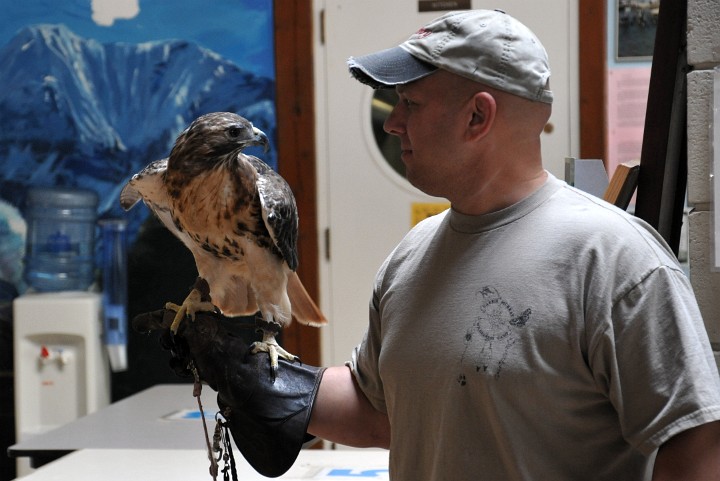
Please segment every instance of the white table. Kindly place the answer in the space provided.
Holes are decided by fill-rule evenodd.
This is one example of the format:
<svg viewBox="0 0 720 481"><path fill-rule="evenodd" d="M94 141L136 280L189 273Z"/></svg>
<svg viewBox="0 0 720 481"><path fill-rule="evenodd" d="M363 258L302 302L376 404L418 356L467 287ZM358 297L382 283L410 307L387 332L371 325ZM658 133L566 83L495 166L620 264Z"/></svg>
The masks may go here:
<svg viewBox="0 0 720 481"><path fill-rule="evenodd" d="M208 471L209 463L205 450L131 449L86 449L75 452L48 464L21 480L26 481L128 481L156 481L213 480ZM383 450L301 450L297 460L287 473L277 479L288 481L299 480L357 481L361 480L376 481L388 480L388 452ZM255 472L235 449L238 479L244 481L264 481L268 479ZM221 473L217 479L222 479Z"/></svg>
<svg viewBox="0 0 720 481"><path fill-rule="evenodd" d="M192 395L193 387L191 383L154 386L58 428L32 437L9 447L8 455L12 457L31 457L31 466L36 467L79 449L205 449L206 443L202 423L199 417L197 401ZM218 409L216 401L217 393L205 385L202 391L201 399L206 415L213 416ZM215 424L214 419L209 419L208 424L211 437ZM184 413L198 417L187 419L175 419Z"/></svg>

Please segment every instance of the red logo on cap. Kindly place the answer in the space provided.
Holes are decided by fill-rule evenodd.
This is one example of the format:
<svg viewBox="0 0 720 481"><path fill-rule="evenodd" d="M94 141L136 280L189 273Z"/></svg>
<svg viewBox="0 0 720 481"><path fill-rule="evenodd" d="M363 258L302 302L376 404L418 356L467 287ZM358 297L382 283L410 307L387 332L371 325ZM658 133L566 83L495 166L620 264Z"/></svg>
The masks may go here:
<svg viewBox="0 0 720 481"><path fill-rule="evenodd" d="M424 38L432 34L433 32L423 27L418 30L413 36L413 37L418 38Z"/></svg>

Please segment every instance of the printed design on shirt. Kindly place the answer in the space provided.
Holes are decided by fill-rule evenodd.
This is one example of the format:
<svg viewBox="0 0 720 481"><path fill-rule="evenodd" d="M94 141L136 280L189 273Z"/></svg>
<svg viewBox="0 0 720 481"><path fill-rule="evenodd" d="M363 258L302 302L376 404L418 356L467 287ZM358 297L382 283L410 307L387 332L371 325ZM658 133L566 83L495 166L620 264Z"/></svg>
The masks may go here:
<svg viewBox="0 0 720 481"><path fill-rule="evenodd" d="M487 286L476 292L475 299L479 306L477 315L464 335L465 348L460 361L461 366L465 365L466 357L475 357L466 361L472 362L475 372L485 374L499 380L503 368L513 347L519 339L518 333L530 320L532 312L530 308L523 310L521 314L517 315L511 305L503 299L495 288ZM461 373L457 379L458 383L463 386L468 382L465 374Z"/></svg>

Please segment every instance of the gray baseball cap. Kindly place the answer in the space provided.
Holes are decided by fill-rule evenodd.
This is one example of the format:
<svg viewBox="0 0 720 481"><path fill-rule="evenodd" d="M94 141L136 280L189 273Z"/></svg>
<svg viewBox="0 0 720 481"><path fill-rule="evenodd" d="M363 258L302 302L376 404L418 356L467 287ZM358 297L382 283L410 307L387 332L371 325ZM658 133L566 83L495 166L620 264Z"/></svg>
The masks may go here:
<svg viewBox="0 0 720 481"><path fill-rule="evenodd" d="M348 66L351 74L358 80L375 88L389 88L414 81L431 74L440 68L497 89L535 101L552 103L554 97L548 87L550 72L547 54L539 39L523 24L501 10L467 10L447 13L424 26L399 46L358 57L349 57Z"/></svg>

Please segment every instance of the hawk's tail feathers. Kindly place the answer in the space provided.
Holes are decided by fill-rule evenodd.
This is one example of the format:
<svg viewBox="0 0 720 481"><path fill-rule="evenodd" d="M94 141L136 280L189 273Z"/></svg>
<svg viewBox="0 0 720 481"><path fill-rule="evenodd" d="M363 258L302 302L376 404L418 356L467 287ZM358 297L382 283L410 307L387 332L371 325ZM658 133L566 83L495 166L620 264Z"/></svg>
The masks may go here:
<svg viewBox="0 0 720 481"><path fill-rule="evenodd" d="M319 327L327 324L327 320L317 305L310 296L295 272L289 273L287 289L291 304L292 310L292 315L299 324Z"/></svg>

